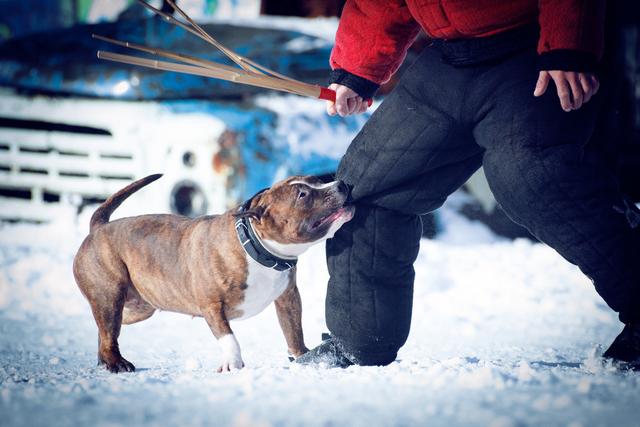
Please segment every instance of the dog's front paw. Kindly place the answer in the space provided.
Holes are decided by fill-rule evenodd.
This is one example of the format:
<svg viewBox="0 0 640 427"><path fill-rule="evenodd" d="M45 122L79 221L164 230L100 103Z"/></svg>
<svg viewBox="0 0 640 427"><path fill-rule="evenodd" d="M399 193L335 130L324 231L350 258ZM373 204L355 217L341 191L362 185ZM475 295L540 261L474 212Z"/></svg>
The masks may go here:
<svg viewBox="0 0 640 427"><path fill-rule="evenodd" d="M217 369L218 374L219 373L224 372L229 372L233 370L237 370L242 368L245 366L244 363L241 358L225 358L222 362L221 366Z"/></svg>
<svg viewBox="0 0 640 427"><path fill-rule="evenodd" d="M245 367L241 355L240 348L234 335L231 333L220 338L219 342L222 348L222 354L223 354L221 366L216 370L219 372L227 372Z"/></svg>

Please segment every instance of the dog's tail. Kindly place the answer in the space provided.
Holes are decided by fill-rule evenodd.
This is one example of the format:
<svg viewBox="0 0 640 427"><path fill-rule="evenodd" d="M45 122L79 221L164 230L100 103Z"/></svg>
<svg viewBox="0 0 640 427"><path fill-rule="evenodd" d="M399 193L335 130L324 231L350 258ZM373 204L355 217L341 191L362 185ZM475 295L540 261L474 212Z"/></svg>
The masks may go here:
<svg viewBox="0 0 640 427"><path fill-rule="evenodd" d="M129 196L140 189L162 177L162 174L153 174L132 183L115 193L99 206L92 216L90 222L90 232L94 231L99 226L108 222L111 215Z"/></svg>

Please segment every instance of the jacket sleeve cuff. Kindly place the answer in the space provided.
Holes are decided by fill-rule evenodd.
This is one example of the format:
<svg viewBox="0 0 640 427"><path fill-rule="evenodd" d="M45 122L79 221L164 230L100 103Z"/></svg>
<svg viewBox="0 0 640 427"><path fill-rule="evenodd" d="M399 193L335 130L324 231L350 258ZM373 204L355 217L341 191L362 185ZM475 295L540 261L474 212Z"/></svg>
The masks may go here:
<svg viewBox="0 0 640 427"><path fill-rule="evenodd" d="M331 72L330 76L329 83L336 83L347 87L351 89L364 99L371 99L378 89L379 85L371 81L350 73L342 69L336 69Z"/></svg>
<svg viewBox="0 0 640 427"><path fill-rule="evenodd" d="M598 68L598 62L596 56L590 53L576 50L564 49L558 49L545 52L539 54L537 67L539 71L560 70L564 71L585 72L596 72Z"/></svg>

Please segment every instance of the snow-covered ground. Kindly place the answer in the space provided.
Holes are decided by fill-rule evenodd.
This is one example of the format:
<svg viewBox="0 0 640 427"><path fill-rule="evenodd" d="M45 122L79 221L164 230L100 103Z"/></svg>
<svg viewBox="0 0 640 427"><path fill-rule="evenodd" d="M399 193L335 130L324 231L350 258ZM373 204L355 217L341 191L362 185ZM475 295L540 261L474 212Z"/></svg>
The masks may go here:
<svg viewBox="0 0 640 427"><path fill-rule="evenodd" d="M615 317L603 304L587 279L545 245L500 239L479 224L468 221L446 206L442 214L445 230L436 241L423 240L418 262L412 332L397 361L388 367L352 367L342 371L297 366L287 361L286 347L272 306L256 317L232 324L242 347L247 368L233 373L215 374L220 351L203 320L170 313L158 313L145 322L123 327L120 342L122 353L139 368L135 373L114 375L96 367L97 332L90 310L73 281L70 262L87 229L87 214L76 220L71 214L49 225L1 225L0 235L0 426L97 425L260 426L495 426L556 425L561 426L640 425L640 374L618 372L597 357L621 329ZM317 344L325 327L323 307L327 276L322 247L315 247L299 262L299 283L304 305L303 322L308 346Z"/></svg>

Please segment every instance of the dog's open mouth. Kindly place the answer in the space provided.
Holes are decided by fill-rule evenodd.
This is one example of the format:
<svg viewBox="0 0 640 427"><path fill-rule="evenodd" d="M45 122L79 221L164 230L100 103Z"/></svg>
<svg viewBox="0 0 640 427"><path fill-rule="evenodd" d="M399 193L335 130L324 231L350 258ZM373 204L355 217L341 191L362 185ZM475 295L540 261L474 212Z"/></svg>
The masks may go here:
<svg viewBox="0 0 640 427"><path fill-rule="evenodd" d="M312 225L312 230L322 226L326 224L332 223L336 221L342 217L349 217L345 220L349 221L353 216L353 207L348 205L339 208L335 211L321 218Z"/></svg>

